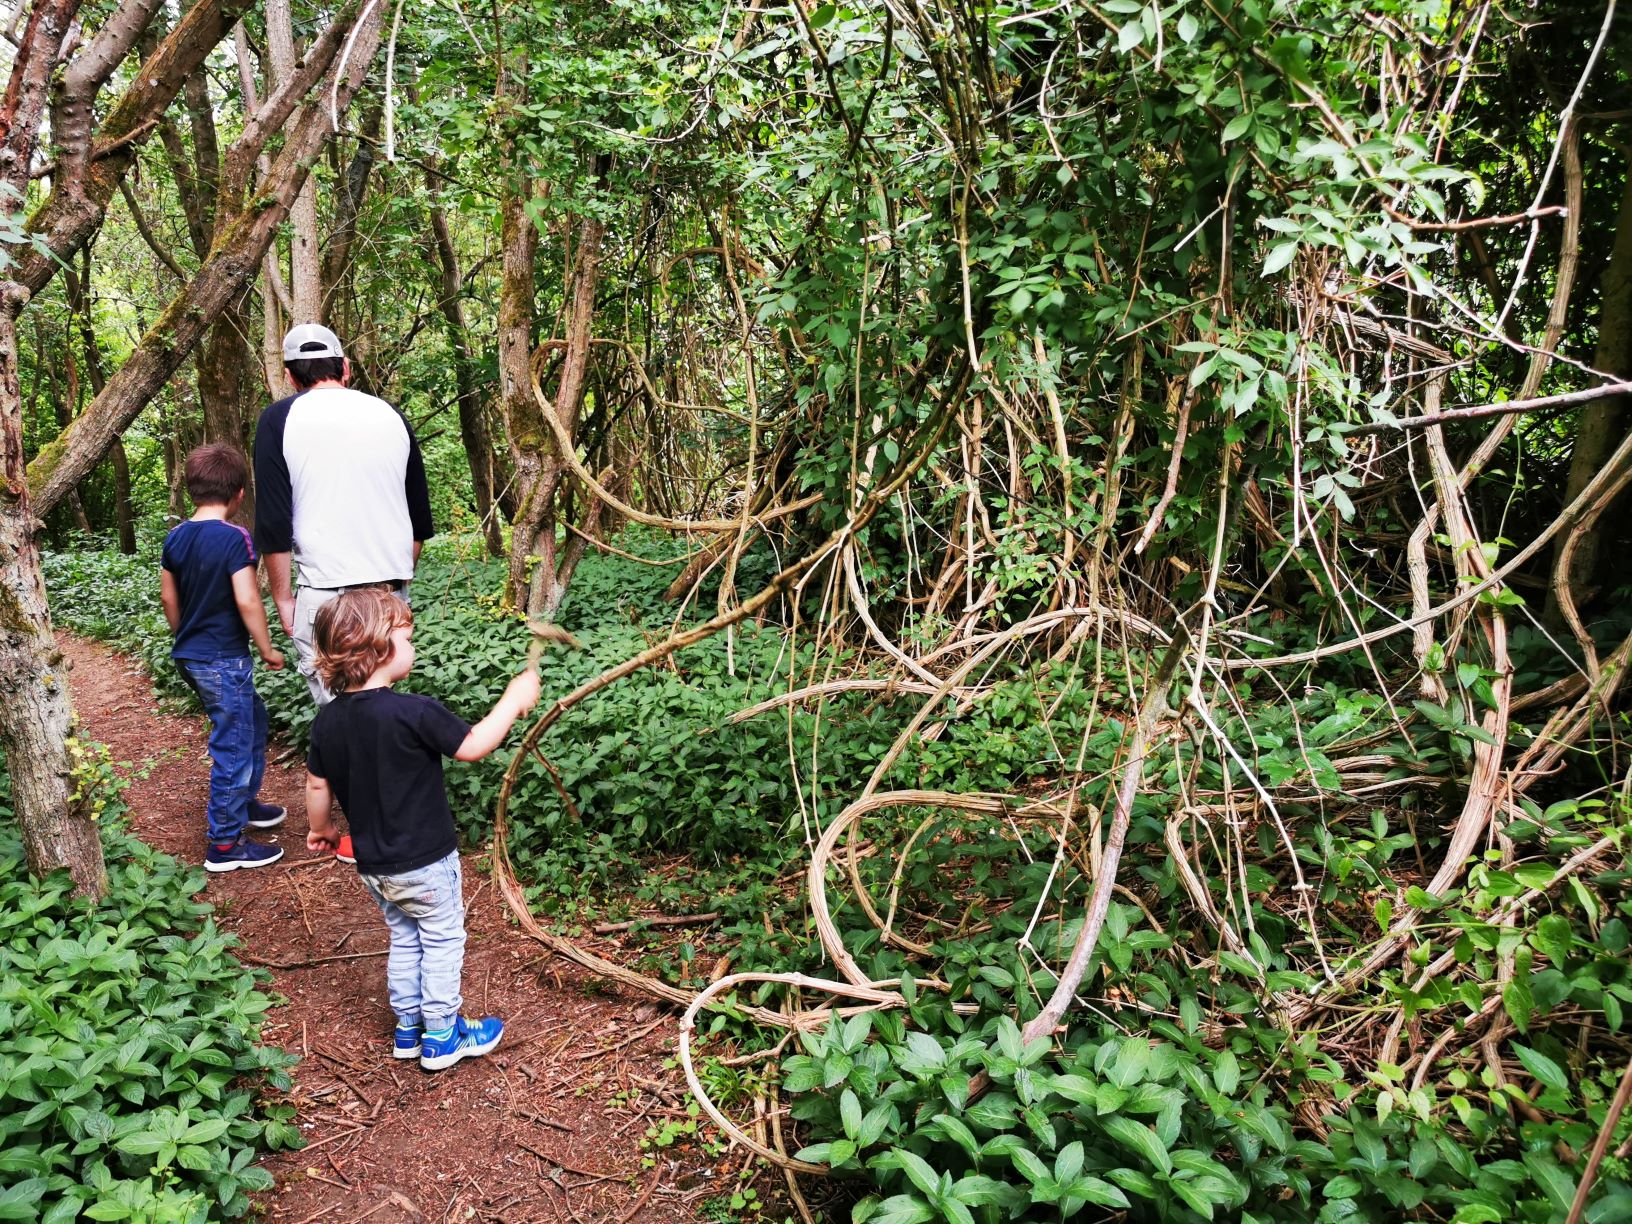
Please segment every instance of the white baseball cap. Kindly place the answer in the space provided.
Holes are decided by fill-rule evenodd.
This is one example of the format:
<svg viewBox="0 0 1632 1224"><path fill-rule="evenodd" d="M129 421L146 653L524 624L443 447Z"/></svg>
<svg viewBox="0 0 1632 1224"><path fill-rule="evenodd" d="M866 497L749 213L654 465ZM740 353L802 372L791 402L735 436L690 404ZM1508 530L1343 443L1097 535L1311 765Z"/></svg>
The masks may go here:
<svg viewBox="0 0 1632 1224"><path fill-rule="evenodd" d="M318 323L304 323L291 328L285 336L282 343L283 358L285 362L328 357L345 357L339 338L330 329Z"/></svg>

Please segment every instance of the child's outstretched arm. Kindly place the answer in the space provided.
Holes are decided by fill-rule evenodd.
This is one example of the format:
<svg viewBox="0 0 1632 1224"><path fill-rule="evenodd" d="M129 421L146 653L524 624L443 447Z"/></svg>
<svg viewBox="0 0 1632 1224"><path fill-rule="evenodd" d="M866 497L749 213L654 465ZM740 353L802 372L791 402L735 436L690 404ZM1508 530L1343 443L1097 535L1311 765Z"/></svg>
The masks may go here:
<svg viewBox="0 0 1632 1224"><path fill-rule="evenodd" d="M306 787L306 808L309 826L306 842L308 850L315 852L331 851L338 848L341 837L340 831L332 819L332 792L326 779L308 772Z"/></svg>
<svg viewBox="0 0 1632 1224"><path fill-rule="evenodd" d="M489 714L471 729L455 755L455 759L462 761L474 761L482 759L502 744L515 721L530 710L537 702L540 692L540 682L537 674L530 669L515 676Z"/></svg>
<svg viewBox="0 0 1632 1224"><path fill-rule="evenodd" d="M283 654L271 645L265 612L257 584L253 565L247 565L234 572L232 578L233 595L242 620L263 660L270 669L281 670L285 662Z"/></svg>

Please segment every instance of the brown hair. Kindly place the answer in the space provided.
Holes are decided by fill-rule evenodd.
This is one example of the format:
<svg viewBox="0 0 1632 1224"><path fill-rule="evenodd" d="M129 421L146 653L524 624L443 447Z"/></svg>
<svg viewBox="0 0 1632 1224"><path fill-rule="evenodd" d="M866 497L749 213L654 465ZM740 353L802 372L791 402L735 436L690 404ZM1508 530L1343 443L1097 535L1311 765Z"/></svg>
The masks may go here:
<svg viewBox="0 0 1632 1224"><path fill-rule="evenodd" d="M324 356L286 361L285 368L292 383L300 390L305 390L322 381L342 381L345 377L345 359L341 357Z"/></svg>
<svg viewBox="0 0 1632 1224"><path fill-rule="evenodd" d="M412 612L408 605L384 587L347 590L318 610L313 628L317 670L328 687L337 693L355 690L392 656L394 647L389 637L394 630L413 625Z"/></svg>
<svg viewBox="0 0 1632 1224"><path fill-rule="evenodd" d="M184 479L188 493L195 506L216 504L226 505L246 487L248 476L247 462L241 450L229 443L204 444L191 451L185 460Z"/></svg>

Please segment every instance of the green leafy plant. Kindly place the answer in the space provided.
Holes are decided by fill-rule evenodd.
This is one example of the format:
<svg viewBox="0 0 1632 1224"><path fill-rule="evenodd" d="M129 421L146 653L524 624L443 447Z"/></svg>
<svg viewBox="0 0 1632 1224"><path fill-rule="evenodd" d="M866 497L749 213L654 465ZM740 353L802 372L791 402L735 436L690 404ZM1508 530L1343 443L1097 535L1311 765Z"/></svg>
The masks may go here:
<svg viewBox="0 0 1632 1224"><path fill-rule="evenodd" d="M263 1017L273 1001L260 989L264 973L248 969L232 955L233 939L216 928L208 905L193 901L203 875L112 827L104 830L110 887L97 906L73 897L67 877L29 878L8 810L0 824L0 1219L195 1221L244 1215L251 1193L270 1188L272 1177L253 1163L258 1151L300 1145L290 1107L258 1100L258 1093L287 1087L291 1056L258 1043Z"/></svg>

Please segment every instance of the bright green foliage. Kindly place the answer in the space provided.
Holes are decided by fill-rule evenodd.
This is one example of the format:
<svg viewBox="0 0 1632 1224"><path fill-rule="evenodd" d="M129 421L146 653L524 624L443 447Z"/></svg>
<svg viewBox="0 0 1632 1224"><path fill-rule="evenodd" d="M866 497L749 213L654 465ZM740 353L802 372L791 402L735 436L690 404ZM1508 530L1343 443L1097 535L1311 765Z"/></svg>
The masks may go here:
<svg viewBox="0 0 1632 1224"><path fill-rule="evenodd" d="M31 879L8 810L0 824L0 1220L122 1220L167 1224L243 1216L249 1193L270 1188L272 1177L253 1163L259 1150L300 1145L291 1106L256 1101L262 1086L287 1088L291 1057L258 1043L264 1014L274 1001L261 990L262 973L248 969L232 955L234 940L217 929L209 905L192 900L202 885L201 874L116 829L104 831L110 887L95 907L71 896L67 878Z"/></svg>
<svg viewBox="0 0 1632 1224"><path fill-rule="evenodd" d="M1054 847L1046 825L1021 830L1025 853L1009 837L969 837L963 817L933 811L900 882L949 993L903 986L913 1008L837 1023L783 1061L782 1085L813 1142L807 1154L877 1182L858 1219L1053 1219L1122 1203L1140 1220L1386 1221L1409 1217L1551 1221L1575 1174L1552 1154L1555 1143L1588 1147L1613 1091L1615 1068L1583 1059L1554 1019L1584 1008L1620 1032L1632 995L1626 938L1632 907L1609 879L1577 884L1527 924L1495 926L1491 907L1551 877L1550 863L1586 842L1572 827L1624 819L1612 805L1589 799L1541 813L1510 831L1533 861L1510 871L1476 865L1465 890L1444 898L1414 897L1434 911L1406 973L1452 947L1463 971L1453 984L1386 973L1377 994L1440 1026L1479 1010L1494 990L1519 1031L1510 1055L1542 1084L1547 1122L1514 1125L1495 1082L1457 1069L1417 1087L1410 1072L1386 1066L1357 1078L1308 1034L1290 1038L1261 1007L1266 992L1298 992L1311 986L1277 878L1250 862L1243 878L1253 918L1245 955L1224 948L1207 976L1188 966L1210 950L1191 933L1155 929L1135 905L1112 902L1101 958L1119 993L1094 1005L1145 1027L1077 1026L1063 1050L1016 1047L1015 998L1023 1021L1052 980L1021 939L1051 961L1075 938L1085 880L1053 881L1064 907L1029 921L1049 882ZM787 662L777 635L740 633L731 674L723 638L629 679L571 713L547 747L576 816L536 761L520 777L511 850L538 907L549 914L619 894L678 910L720 908L720 936L754 964L810 967L816 948L778 877L804 863L803 825L788 760L807 768L817 727L808 710L728 723L730 714L785 687ZM1002 683L897 767L898 783L957 789L1014 787L1076 765L1089 777L1081 801L1100 803L1123 731L1112 717L1085 737L1091 693L1064 667ZM408 685L477 717L525 652L523 627L493 610L500 570L441 543L429 553L416 586L416 671ZM1255 744L1267 784L1335 796L1346 784L1330 763L1346 743L1396 734L1377 701L1328 686L1231 731ZM590 558L564 615L585 648L545 655L545 690L558 693L640 646L663 611L653 570L614 559ZM149 565L106 553L50 556L53 590L77 627L119 637L171 672L154 629ZM1382 807L1365 823L1334 823L1298 851L1333 922L1361 910L1415 842ZM859 693L829 708L820 726L811 828L823 827L846 800L842 787L888 748L909 709ZM1153 898L1163 923L1184 912L1178 877L1164 846L1166 810L1153 795L1140 797L1131 831L1135 889ZM466 834L486 838L504 756L447 772ZM874 979L899 979L912 965L841 900L837 913L852 953ZM875 902L887 893L893 852L916 819L869 829L882 850L860 866ZM1152 778L1160 787L1217 785L1214 760L1185 751ZM296 730L309 715L305 690L259 673L278 722ZM1625 1160L1609 1160L1590 1220L1606 1221L1632 1197ZM676 879L643 871L649 854L688 849L691 870ZM1444 753L1426 742L1389 751L1431 773L1451 768ZM687 944L679 961L644 966L682 980L693 973ZM1514 957L1519 973L1503 992L1496 978L1500 955ZM1388 924L1387 901L1378 901L1373 927L1353 934L1369 939ZM1306 1118L1324 1115L1325 1139L1311 1140ZM976 1004L978 1017L955 1014L950 999ZM983 1071L992 1083L975 1095L969 1081ZM620 545L657 547L636 534Z"/></svg>

